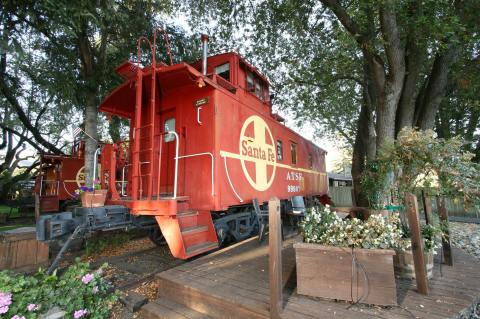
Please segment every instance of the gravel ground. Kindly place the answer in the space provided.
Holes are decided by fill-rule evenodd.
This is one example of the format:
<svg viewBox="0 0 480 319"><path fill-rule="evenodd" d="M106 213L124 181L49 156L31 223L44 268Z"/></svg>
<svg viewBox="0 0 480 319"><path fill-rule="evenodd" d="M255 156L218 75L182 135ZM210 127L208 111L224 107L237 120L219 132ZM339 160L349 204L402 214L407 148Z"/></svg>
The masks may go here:
<svg viewBox="0 0 480 319"><path fill-rule="evenodd" d="M466 223L454 222L450 222L451 241L454 246L462 249L476 258L480 259L480 224Z"/></svg>

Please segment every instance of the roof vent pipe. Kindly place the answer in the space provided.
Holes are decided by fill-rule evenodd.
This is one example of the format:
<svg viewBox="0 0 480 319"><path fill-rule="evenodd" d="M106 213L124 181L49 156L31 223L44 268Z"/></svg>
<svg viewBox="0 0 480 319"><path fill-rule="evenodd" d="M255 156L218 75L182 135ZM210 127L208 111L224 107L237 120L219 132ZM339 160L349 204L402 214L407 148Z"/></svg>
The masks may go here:
<svg viewBox="0 0 480 319"><path fill-rule="evenodd" d="M208 35L204 34L201 35L202 47L203 52L202 55L202 72L204 76L207 74L207 67L208 49L208 43L209 39Z"/></svg>

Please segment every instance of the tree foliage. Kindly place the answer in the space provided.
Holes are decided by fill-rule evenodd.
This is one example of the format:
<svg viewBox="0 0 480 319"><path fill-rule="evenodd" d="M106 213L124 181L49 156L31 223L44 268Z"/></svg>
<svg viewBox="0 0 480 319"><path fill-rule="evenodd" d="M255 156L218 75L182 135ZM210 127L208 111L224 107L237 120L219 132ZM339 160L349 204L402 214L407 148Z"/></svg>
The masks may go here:
<svg viewBox="0 0 480 319"><path fill-rule="evenodd" d="M68 153L71 131L79 126L89 135L84 135L87 146L86 163L88 176L90 180L94 154L99 139L119 138L123 122L114 118L108 126L104 117L98 122L97 108L100 102L122 80L113 72L118 65L128 59L137 59L136 40L141 35L151 36L154 25L162 24L162 18L171 13L173 4L168 0L140 1L85 0L77 1L14 1L6 0L0 5L1 25L1 65L0 82L2 110L0 114L0 124L3 131L1 144L10 158L14 158L27 142L36 152ZM192 45L181 29L172 26L167 28L171 38L173 54L180 60L193 54ZM159 59L165 59L165 50L159 48ZM148 61L149 55L143 47L144 56L142 62ZM11 160L7 166L14 171L16 167Z"/></svg>
<svg viewBox="0 0 480 319"><path fill-rule="evenodd" d="M478 11L480 3L476 1L391 0L348 1L334 0L308 1L291 0L248 2L233 0L218 1L202 1L191 14L198 17L196 21L206 18L207 26L221 36L231 35L227 44L244 39L249 46L244 49L269 75L277 94L277 105L294 113L300 121L308 121L327 131L344 137L353 146L353 158L352 169L358 196L361 188L359 183L361 174L367 162L375 159L382 147L393 142L401 129L405 127L418 127L424 130L433 128L438 111L448 91L449 80L458 69L462 57L473 58L478 55L478 37L478 20L474 12ZM457 99L455 91L451 91L448 100ZM449 110L445 116L453 115Z"/></svg>
<svg viewBox="0 0 480 319"><path fill-rule="evenodd" d="M436 195L455 197L462 196L467 203L474 203L480 206L480 164L471 161L474 155L469 152L462 150L462 146L465 142L459 137L454 137L449 139L437 138L432 130L422 131L406 128L399 133L396 143L385 147L372 166L365 172L363 177L364 189L368 191L371 206L382 206L381 200L388 196L382 196L381 192L395 195L399 203L403 203L404 196L408 191L413 193L416 189L424 187L437 190ZM375 185L380 185L389 179L393 181L387 189L375 188ZM389 173L395 175L392 179Z"/></svg>

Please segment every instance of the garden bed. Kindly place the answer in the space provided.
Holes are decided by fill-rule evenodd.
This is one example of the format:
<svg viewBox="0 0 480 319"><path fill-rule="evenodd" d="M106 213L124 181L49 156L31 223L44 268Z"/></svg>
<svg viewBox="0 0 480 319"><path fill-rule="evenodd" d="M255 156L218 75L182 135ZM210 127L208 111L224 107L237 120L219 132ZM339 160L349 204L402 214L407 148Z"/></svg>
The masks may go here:
<svg viewBox="0 0 480 319"><path fill-rule="evenodd" d="M303 243L295 243L297 276L297 292L304 295L380 305L397 305L393 262L394 250L384 249L354 249Z"/></svg>

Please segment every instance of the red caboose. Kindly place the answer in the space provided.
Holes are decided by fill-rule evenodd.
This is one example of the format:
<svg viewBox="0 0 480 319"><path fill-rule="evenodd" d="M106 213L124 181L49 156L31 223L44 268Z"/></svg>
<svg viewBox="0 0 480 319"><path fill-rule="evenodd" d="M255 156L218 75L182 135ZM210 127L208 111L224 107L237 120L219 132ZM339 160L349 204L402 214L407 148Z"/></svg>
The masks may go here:
<svg viewBox="0 0 480 319"><path fill-rule="evenodd" d="M58 212L62 210L62 205L67 201L76 199L75 191L84 183L84 142L78 141L73 143L72 151L70 155L40 154L40 163L38 175L36 176L34 193L38 196L40 213Z"/></svg>
<svg viewBox="0 0 480 319"><path fill-rule="evenodd" d="M110 190L107 204L128 206L131 214L154 216L174 256L180 258L188 258L218 247L217 235L222 241L228 233L236 238L249 235L255 221L251 202L255 197L261 203L276 195L286 203L294 196L309 197L321 196L329 192L325 166L325 151L283 125L281 117L272 113L268 80L239 55L233 52L207 57L207 37L203 35L204 59L193 64L181 63L169 65L156 63L154 43L152 66L144 67L128 62L120 66L116 72L126 80L104 100L100 107L101 112L130 119L130 141L126 145L127 160L118 165L119 145L109 145L103 148L101 169L102 179Z"/></svg>

